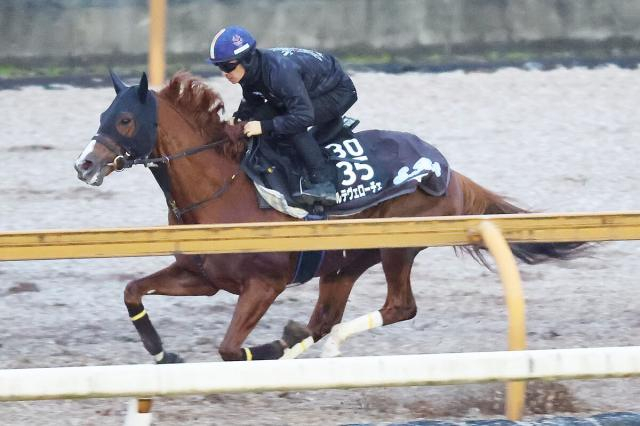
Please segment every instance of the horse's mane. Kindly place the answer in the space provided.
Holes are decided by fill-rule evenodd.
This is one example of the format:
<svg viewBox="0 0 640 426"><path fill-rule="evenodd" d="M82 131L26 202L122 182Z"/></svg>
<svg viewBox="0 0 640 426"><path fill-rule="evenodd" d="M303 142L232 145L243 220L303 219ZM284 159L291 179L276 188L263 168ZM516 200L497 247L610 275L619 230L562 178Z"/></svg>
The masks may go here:
<svg viewBox="0 0 640 426"><path fill-rule="evenodd" d="M219 113L224 111L224 103L219 93L191 74L184 71L178 71L171 79L167 86L159 92L159 96L171 103L187 119L197 128L208 144L228 138L228 143L219 144L216 150L227 157L239 161L246 150L246 141L242 133L242 125L231 126L220 119Z"/></svg>

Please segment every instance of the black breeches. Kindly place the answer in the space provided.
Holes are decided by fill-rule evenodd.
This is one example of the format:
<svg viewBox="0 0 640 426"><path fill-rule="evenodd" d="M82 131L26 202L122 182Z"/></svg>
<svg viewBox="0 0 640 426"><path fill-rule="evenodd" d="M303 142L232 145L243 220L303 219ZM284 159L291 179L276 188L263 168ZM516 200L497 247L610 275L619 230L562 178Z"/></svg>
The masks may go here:
<svg viewBox="0 0 640 426"><path fill-rule="evenodd" d="M356 90L351 79L346 79L335 88L329 92L316 98L311 99L314 111L314 125L321 126L337 118L341 118L346 112L357 100L357 95Z"/></svg>
<svg viewBox="0 0 640 426"><path fill-rule="evenodd" d="M350 79L346 79L334 89L327 93L311 100L314 111L314 134L317 142L322 140L327 132L331 132L335 127L341 123L343 114L357 101L357 93L352 81ZM314 137L306 131L290 136L294 140L314 140Z"/></svg>

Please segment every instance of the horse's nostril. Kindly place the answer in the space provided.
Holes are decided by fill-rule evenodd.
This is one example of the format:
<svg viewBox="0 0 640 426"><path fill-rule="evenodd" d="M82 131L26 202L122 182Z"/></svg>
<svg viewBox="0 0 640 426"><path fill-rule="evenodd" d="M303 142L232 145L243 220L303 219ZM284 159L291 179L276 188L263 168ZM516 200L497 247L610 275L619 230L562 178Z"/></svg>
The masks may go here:
<svg viewBox="0 0 640 426"><path fill-rule="evenodd" d="M82 163L81 167L83 170L87 170L91 168L93 164L91 161L87 160L86 160Z"/></svg>

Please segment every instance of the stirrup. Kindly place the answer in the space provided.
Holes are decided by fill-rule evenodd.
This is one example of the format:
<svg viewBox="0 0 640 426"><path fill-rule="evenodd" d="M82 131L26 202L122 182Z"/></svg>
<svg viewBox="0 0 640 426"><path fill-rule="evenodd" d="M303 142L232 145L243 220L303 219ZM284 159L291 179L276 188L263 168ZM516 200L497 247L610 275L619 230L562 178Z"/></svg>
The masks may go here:
<svg viewBox="0 0 640 426"><path fill-rule="evenodd" d="M309 187L303 188L302 178L300 181L300 187L296 191L292 193L292 197L301 203L312 205L316 203L319 203L325 206L335 205L337 203L336 186L329 182L323 182L314 184L308 183Z"/></svg>

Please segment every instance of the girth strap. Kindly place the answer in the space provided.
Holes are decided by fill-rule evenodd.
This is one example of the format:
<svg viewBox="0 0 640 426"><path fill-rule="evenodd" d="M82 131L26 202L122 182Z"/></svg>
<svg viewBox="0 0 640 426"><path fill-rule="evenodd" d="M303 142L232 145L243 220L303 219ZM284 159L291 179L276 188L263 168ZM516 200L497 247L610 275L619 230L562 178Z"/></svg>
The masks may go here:
<svg viewBox="0 0 640 426"><path fill-rule="evenodd" d="M298 285L303 284L312 279L317 273L324 259L326 251L322 250L320 251L303 251L299 253L295 273L290 285ZM305 220L309 220L313 221L318 220L326 220L326 216L314 215L305 216Z"/></svg>

